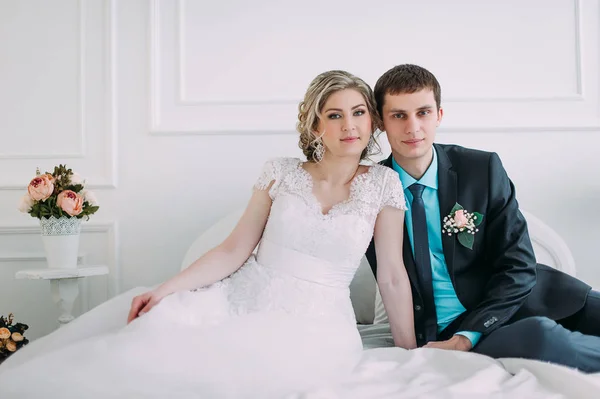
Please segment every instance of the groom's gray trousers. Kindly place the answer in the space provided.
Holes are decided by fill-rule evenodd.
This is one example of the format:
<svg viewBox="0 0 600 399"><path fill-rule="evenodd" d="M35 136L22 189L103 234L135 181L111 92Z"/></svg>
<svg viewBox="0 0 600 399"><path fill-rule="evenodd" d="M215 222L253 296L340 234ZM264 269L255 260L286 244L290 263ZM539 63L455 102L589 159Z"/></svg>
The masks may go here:
<svg viewBox="0 0 600 399"><path fill-rule="evenodd" d="M516 316L510 322L489 334L482 337L472 351L495 358L505 358L509 357L533 359L567 366L578 369L584 372L600 372L600 293L592 290L588 294L585 304L579 311L567 318L556 321L541 316L523 317ZM358 325L365 349L394 346L389 324L380 324L376 325ZM439 334L438 340L447 340L455 333L461 322L460 317Z"/></svg>
<svg viewBox="0 0 600 399"><path fill-rule="evenodd" d="M545 317L528 317L515 320L483 337L471 351L496 358L512 357L534 359L569 366L585 372L600 372L600 293L592 290L589 293L584 307L575 314L564 319L555 321ZM442 331L440 339L447 339L450 332Z"/></svg>

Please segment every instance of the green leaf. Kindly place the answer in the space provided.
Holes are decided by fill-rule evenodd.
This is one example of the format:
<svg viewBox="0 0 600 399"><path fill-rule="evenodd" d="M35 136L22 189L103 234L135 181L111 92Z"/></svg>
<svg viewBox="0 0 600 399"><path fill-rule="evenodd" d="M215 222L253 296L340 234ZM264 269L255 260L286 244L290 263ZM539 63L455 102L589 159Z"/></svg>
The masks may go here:
<svg viewBox="0 0 600 399"><path fill-rule="evenodd" d="M458 210L460 210L464 209L460 204L456 203L455 204L450 213L453 214Z"/></svg>
<svg viewBox="0 0 600 399"><path fill-rule="evenodd" d="M462 232L457 235L458 239L459 242L464 246L470 249L472 249L474 241L474 235L467 232Z"/></svg>
<svg viewBox="0 0 600 399"><path fill-rule="evenodd" d="M482 223L484 215L480 213L476 212L473 212L473 214L476 218L473 222L475 226L479 226Z"/></svg>
<svg viewBox="0 0 600 399"><path fill-rule="evenodd" d="M84 188L83 185L79 184L72 184L65 187L66 190L70 190L75 192L78 193Z"/></svg>
<svg viewBox="0 0 600 399"><path fill-rule="evenodd" d="M99 206L90 206L85 210L87 210L87 214L92 214L96 212L99 208Z"/></svg>

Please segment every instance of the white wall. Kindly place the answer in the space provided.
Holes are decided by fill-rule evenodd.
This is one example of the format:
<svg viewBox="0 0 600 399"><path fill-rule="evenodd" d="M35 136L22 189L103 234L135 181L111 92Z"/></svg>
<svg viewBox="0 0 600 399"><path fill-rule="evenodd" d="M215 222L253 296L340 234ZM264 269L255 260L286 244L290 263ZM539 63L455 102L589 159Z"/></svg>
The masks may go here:
<svg viewBox="0 0 600 399"><path fill-rule="evenodd" d="M311 0L300 2L155 0L63 0L58 2L0 1L0 275L0 314L15 312L19 320L31 324L31 339L54 330L56 314L46 281L14 281L14 273L19 269L45 267L36 220L16 211L16 204L37 166L44 170L64 162L88 178L101 202L101 209L85 226L81 245L86 264L107 263L112 274L86 280L77 312L99 304L109 296L135 286L155 284L174 274L194 237L229 210L244 203L265 159L274 156L301 156L294 130L297 104L312 77L327 69L347 69L373 85L379 75L393 65L409 62L428 67L441 81L445 118L437 140L497 151L516 185L521 206L541 218L564 237L573 252L581 278L600 288L596 248L600 235L600 183L596 177L600 162L596 148L600 143L599 0L515 0L496 2L431 0L427 2L389 0L329 2Z"/></svg>

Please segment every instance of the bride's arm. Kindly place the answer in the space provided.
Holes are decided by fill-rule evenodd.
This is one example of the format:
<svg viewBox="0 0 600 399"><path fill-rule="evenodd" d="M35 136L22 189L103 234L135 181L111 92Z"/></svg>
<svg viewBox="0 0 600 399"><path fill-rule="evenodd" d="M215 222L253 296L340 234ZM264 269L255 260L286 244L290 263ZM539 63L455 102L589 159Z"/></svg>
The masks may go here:
<svg viewBox="0 0 600 399"><path fill-rule="evenodd" d="M414 326L414 318L412 296L410 283L402 257L404 216L404 211L390 206L385 206L378 215L375 226L374 236L377 264L377 280L384 306L389 319L392 335L396 346L412 349L417 347Z"/></svg>
<svg viewBox="0 0 600 399"><path fill-rule="evenodd" d="M265 227L272 203L269 193L270 186L263 190L255 190L244 213L233 231L221 244L209 251L178 274L158 287L156 292L160 298L175 292L207 286L223 279L229 276L241 267L251 254L261 238Z"/></svg>

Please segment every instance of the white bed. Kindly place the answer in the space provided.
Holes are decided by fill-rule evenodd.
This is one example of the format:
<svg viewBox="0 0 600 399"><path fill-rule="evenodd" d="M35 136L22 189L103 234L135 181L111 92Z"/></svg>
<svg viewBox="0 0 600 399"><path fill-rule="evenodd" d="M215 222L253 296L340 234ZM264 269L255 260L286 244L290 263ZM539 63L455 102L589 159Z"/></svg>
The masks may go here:
<svg viewBox="0 0 600 399"><path fill-rule="evenodd" d="M393 347L383 308L379 302L376 284L368 264L364 260L351 285L351 297L365 348L363 359L352 375L343 383L309 392L300 393L294 398L454 398L485 397L560 398L600 398L600 375L586 375L567 368L523 359L506 359L494 360L480 355L429 349L420 349L409 351ZM28 359L71 342L120 328L124 323L127 309L132 297L150 288L138 287L110 300L112 306L102 304L95 309L93 317L86 313L64 327L31 343L6 361L0 367L0 371L22 363ZM563 240L550 228L531 214L523 212L528 221L535 252L539 261L574 275L575 265L572 255ZM184 256L181 267L184 268L205 252L219 243L233 228L243 210L236 210L221 219L197 238ZM113 308L123 309L121 314L115 314ZM122 302L122 306L113 306L116 301Z"/></svg>

